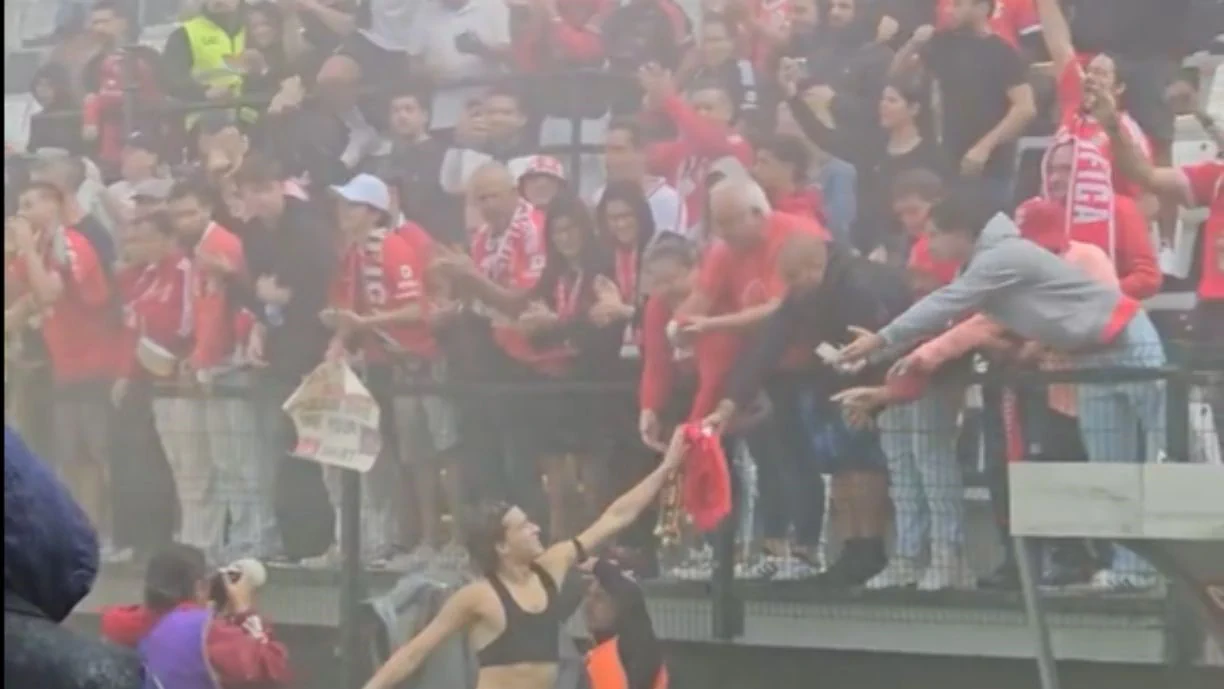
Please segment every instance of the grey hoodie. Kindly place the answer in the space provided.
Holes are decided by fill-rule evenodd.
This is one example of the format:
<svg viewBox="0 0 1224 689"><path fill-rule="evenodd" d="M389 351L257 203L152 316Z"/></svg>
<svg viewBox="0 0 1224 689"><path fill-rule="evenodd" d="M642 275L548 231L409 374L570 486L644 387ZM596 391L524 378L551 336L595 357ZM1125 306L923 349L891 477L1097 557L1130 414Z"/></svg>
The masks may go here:
<svg viewBox="0 0 1224 689"><path fill-rule="evenodd" d="M903 348L924 337L945 329L951 322L971 312L980 312L1022 337L1062 351L1072 351L1110 342L1138 310L1138 304L1124 295L1115 287L1103 284L1055 254L1021 237L1015 223L1005 215L999 213L989 221L978 239L975 251L963 273L951 283L920 300L879 332L891 350Z"/></svg>

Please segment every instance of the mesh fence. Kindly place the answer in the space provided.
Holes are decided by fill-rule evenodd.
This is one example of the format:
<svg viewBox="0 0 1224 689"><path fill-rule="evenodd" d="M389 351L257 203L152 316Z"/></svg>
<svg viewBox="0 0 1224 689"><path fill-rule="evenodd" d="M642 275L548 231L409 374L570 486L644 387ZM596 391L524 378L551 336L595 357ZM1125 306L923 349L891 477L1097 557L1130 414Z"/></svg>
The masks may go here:
<svg viewBox="0 0 1224 689"><path fill-rule="evenodd" d="M1009 370L935 379L918 399L888 405L863 427L846 422L841 409L805 392L788 403L782 390L769 420L724 440L734 489L733 546L719 549L719 534L699 534L689 523L676 485L665 489L658 507L617 540L618 557L678 597L705 598L721 564L736 582L735 594L779 612L855 590L883 601L909 600L990 618L1018 605L1006 546L1006 462L1011 461L1098 462L1220 462L1220 371L1205 363L1170 366L1150 352L1133 351L1115 362L1052 360L1021 375ZM202 548L219 562L255 555L294 569L336 570L341 501L338 473L288 456L295 431L280 407L294 386L252 370L220 381L207 393L141 385L115 406L106 387L53 388L41 367L18 367L6 377L7 417L58 467L110 540L108 557L124 561L172 537ZM458 525L472 504L496 498L523 506L553 541L571 537L658 461L636 438L632 373L620 382L571 381L530 385L449 381L442 373L427 379L392 367L363 374L383 412L384 453L362 480L359 527L363 565L369 571L402 572L425 566L464 570L468 564ZM1165 592L1156 571L1135 553L1108 543L1067 540L1040 544L1042 584L1057 599L1108 593L1105 609L1138 611ZM689 635L708 631L708 611L673 611L692 616ZM803 436L790 447L783 442L791 432Z"/></svg>

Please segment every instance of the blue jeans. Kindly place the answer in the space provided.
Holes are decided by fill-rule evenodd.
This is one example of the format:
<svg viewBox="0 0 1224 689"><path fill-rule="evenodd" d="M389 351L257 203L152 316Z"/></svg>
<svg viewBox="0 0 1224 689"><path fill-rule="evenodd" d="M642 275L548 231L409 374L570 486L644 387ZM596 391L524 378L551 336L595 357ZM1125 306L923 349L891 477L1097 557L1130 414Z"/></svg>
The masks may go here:
<svg viewBox="0 0 1224 689"><path fill-rule="evenodd" d="M1080 384L1077 388L1079 422L1084 446L1090 462L1111 463L1129 463L1155 461L1165 445L1166 395L1163 381ZM1076 368L1086 369L1118 367L1156 368L1167 363L1158 333L1147 314L1142 312L1135 316L1118 337L1106 348L1076 356L1073 361ZM1151 572L1151 568L1132 552L1116 547L1112 567L1116 572L1131 573Z"/></svg>
<svg viewBox="0 0 1224 689"><path fill-rule="evenodd" d="M938 543L960 548L964 542L963 481L957 455L957 417L964 399L963 385L933 385L920 400L887 408L878 419L882 445L888 461L890 480L890 496L894 504L896 525L896 556L919 559L929 543Z"/></svg>

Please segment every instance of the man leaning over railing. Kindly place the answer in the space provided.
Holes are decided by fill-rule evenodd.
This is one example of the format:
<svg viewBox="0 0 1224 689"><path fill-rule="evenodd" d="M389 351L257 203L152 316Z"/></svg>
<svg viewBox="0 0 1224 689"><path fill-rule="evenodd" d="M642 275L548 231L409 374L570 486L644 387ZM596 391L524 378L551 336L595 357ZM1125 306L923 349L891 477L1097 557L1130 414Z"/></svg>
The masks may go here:
<svg viewBox="0 0 1224 689"><path fill-rule="evenodd" d="M925 297L878 333L864 334L841 351L841 361L851 363L878 358L943 329L947 322L976 309L1025 338L1067 353L1074 368L1131 367L1156 368L1165 365L1164 351L1154 327L1139 303L1110 286L1101 284L1047 250L1021 238L1015 224L989 202L989 194L968 183L951 191L932 211L931 249L936 256L964 261L968 267L955 281ZM1078 402L1082 436L1091 462L1135 462L1137 457L1154 462L1164 448L1165 395L1162 382L1129 382L1080 386ZM1155 576L1132 552L1118 548L1111 568L1098 573L1093 583L1112 590L1145 589L1155 584ZM1122 420L1138 419L1144 430L1144 443L1138 443L1134 426Z"/></svg>

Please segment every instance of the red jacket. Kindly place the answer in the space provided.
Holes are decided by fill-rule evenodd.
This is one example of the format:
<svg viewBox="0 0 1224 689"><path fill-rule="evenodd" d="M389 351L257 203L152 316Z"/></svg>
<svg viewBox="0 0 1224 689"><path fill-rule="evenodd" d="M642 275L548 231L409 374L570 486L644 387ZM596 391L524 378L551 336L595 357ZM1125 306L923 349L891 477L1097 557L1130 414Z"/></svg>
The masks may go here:
<svg viewBox="0 0 1224 689"><path fill-rule="evenodd" d="M274 639L271 628L254 612L238 617L216 616L208 628L205 644L208 660L222 687L268 687L287 686L292 679L286 646ZM141 605L109 607L103 610L101 617L101 635L110 642L134 649L161 619L161 615ZM179 607L191 607L197 604L187 602Z"/></svg>

